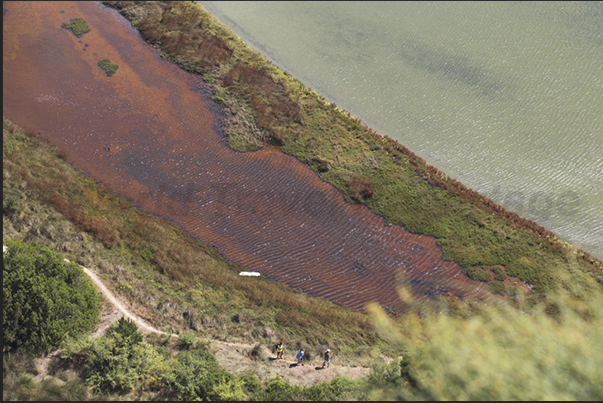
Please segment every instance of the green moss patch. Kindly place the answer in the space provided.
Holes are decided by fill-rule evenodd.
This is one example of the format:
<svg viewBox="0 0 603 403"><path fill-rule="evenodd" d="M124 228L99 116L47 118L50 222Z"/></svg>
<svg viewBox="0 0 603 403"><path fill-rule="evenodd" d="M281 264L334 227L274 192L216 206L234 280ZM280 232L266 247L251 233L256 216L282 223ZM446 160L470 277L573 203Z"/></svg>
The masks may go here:
<svg viewBox="0 0 603 403"><path fill-rule="evenodd" d="M108 59L104 59L100 61L99 61L98 65L104 70L109 77L113 75L116 71L118 69L118 65L113 63Z"/></svg>
<svg viewBox="0 0 603 403"><path fill-rule="evenodd" d="M89 27L84 19L80 17L75 18L71 19L69 24L65 23L61 26L72 31L76 37L80 37L84 34L91 31Z"/></svg>

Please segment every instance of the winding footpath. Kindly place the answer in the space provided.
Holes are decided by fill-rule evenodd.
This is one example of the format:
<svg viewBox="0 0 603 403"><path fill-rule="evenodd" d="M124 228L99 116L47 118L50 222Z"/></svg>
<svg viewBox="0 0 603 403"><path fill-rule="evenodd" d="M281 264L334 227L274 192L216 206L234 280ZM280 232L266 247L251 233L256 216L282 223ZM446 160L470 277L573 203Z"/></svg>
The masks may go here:
<svg viewBox="0 0 603 403"><path fill-rule="evenodd" d="M147 333L155 333L168 335L168 333L157 329L149 324L143 319L127 310L126 308L108 288L104 284L96 274L91 270L83 266L79 265L100 291L105 298L120 312L127 318L136 323L140 330ZM3 245L3 252L7 252L7 246ZM177 333L170 336L178 337ZM63 259L67 262L70 263L69 259Z"/></svg>

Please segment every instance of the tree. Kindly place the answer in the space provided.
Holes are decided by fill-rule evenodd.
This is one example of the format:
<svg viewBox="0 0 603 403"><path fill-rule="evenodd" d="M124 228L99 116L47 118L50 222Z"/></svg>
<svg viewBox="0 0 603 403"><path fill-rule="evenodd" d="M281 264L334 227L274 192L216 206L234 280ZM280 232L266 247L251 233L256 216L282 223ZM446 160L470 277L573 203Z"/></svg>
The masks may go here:
<svg viewBox="0 0 603 403"><path fill-rule="evenodd" d="M58 347L65 338L76 336L84 332L93 330L97 323L100 309L98 296L95 288L81 268L76 263L67 263L61 254L45 246L33 243L29 244L18 240L10 240L6 242L7 249L3 256L4 263L3 272L3 352L19 350L26 351L34 355L40 355Z"/></svg>
<svg viewBox="0 0 603 403"><path fill-rule="evenodd" d="M143 341L143 336L139 332L135 323L123 317L110 326L103 336L95 340L82 350L85 357L84 374L87 383L92 386L93 392L110 393L128 392L144 383L153 383L165 369L162 365L162 358L152 346Z"/></svg>
<svg viewBox="0 0 603 403"><path fill-rule="evenodd" d="M172 400L215 400L226 399L233 396L241 398L246 395L242 389L244 382L237 382L233 375L219 368L216 358L208 351L200 349L180 351L169 371L164 374L162 383L165 389L166 397Z"/></svg>

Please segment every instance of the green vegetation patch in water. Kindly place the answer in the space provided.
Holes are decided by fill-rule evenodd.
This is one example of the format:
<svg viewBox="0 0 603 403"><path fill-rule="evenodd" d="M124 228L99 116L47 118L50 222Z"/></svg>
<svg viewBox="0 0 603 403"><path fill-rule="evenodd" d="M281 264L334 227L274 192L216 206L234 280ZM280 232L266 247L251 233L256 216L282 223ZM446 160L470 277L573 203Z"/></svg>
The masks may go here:
<svg viewBox="0 0 603 403"><path fill-rule="evenodd" d="M99 61L98 65L104 70L109 77L113 75L116 71L118 69L118 65L113 63L108 59L104 59L100 61Z"/></svg>
<svg viewBox="0 0 603 403"><path fill-rule="evenodd" d="M61 26L72 31L76 37L80 37L84 34L91 31L89 27L84 19L80 17L75 18L71 19L69 24L65 23Z"/></svg>

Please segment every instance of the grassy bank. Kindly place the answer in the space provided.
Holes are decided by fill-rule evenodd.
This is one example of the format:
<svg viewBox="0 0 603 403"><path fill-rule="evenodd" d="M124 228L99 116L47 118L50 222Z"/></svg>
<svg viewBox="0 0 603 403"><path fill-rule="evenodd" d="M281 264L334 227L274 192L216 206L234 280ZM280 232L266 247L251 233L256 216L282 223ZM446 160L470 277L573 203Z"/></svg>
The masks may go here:
<svg viewBox="0 0 603 403"><path fill-rule="evenodd" d="M602 278L602 263L585 252L574 248L537 224L506 211L498 205L445 175L393 140L379 135L346 112L341 110L271 63L243 42L195 2L122 2L111 1L103 3L118 10L167 58L189 71L202 75L213 91L213 98L226 112L224 131L232 148L240 150L253 150L267 143L278 145L283 152L293 155L319 172L322 178L340 189L350 202L363 203L391 223L401 225L413 233L434 236L442 248L446 259L455 260L466 269L487 269L494 266L502 266L506 275L517 277L533 286L537 294L556 289L562 282L561 277L570 271L577 282L582 276ZM502 284L496 283L491 287L499 292Z"/></svg>

